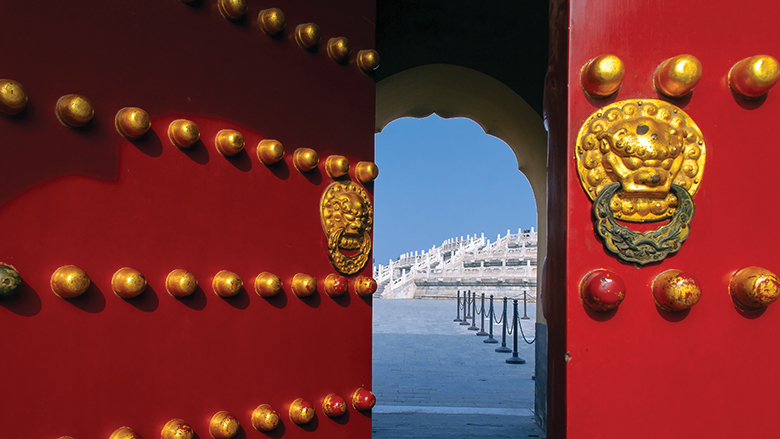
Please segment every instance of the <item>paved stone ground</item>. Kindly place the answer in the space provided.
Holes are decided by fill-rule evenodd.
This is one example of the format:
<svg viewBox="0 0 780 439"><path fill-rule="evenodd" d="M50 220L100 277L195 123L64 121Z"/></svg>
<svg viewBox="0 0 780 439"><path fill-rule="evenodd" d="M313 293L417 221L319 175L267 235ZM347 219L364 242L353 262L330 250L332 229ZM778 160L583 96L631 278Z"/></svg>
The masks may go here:
<svg viewBox="0 0 780 439"><path fill-rule="evenodd" d="M544 433L536 426L533 416L534 386L534 347L519 339L518 356L526 360L526 364L518 365L504 363L511 355L493 351L501 344L488 344L481 342L487 337L476 337L474 332L454 322L456 306L453 300L379 300L373 302L374 317L373 340L373 389L378 401L373 411L373 439L390 439L423 438L428 439L538 438L545 438ZM528 315L533 319L520 321L529 341L534 337L535 306L528 304ZM501 326L495 325L494 336L500 343ZM507 346L512 348L512 337L507 336ZM481 321L477 315L477 327ZM488 331L487 319L484 328Z"/></svg>

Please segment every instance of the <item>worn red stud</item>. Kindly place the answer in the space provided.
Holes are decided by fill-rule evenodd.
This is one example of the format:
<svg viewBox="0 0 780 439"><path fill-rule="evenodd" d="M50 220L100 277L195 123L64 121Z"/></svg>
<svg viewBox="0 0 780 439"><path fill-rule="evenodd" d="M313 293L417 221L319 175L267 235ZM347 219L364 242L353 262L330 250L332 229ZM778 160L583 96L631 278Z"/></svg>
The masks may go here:
<svg viewBox="0 0 780 439"><path fill-rule="evenodd" d="M326 395L323 401L322 406L323 411L327 416L332 418L341 416L346 413L347 407L345 400L341 397L333 393Z"/></svg>
<svg viewBox="0 0 780 439"><path fill-rule="evenodd" d="M656 277L652 287L654 300L659 307L667 311L682 311L690 308L698 302L701 296L702 289L697 278L680 270L671 269L663 272Z"/></svg>
<svg viewBox="0 0 780 439"><path fill-rule="evenodd" d="M378 286L376 280L370 277L361 275L356 277L354 283L354 289L356 293L360 296L369 296L376 292Z"/></svg>
<svg viewBox="0 0 780 439"><path fill-rule="evenodd" d="M364 411L372 409L376 403L376 398L374 394L370 391L366 389L362 388L358 388L352 395L352 404L355 409L360 411Z"/></svg>
<svg viewBox="0 0 780 439"><path fill-rule="evenodd" d="M621 278L611 271L604 269L597 269L591 271L583 277L580 283L580 297L583 303L590 308L597 311L607 311L615 309L624 300L626 289L625 284Z"/></svg>
<svg viewBox="0 0 780 439"><path fill-rule="evenodd" d="M346 278L335 273L331 273L325 278L323 282L324 286L324 290L328 296L333 297L337 297L342 295L347 292L348 286L348 282Z"/></svg>
<svg viewBox="0 0 780 439"><path fill-rule="evenodd" d="M299 425L305 424L311 422L315 415L315 411L313 405L299 397L291 403L289 410L289 416L291 421Z"/></svg>
<svg viewBox="0 0 780 439"><path fill-rule="evenodd" d="M770 271L761 267L751 266L742 269L737 272L730 281L729 290L732 296L738 303L747 308L758 309L765 307L777 300L780 295L780 281L776 275Z"/></svg>

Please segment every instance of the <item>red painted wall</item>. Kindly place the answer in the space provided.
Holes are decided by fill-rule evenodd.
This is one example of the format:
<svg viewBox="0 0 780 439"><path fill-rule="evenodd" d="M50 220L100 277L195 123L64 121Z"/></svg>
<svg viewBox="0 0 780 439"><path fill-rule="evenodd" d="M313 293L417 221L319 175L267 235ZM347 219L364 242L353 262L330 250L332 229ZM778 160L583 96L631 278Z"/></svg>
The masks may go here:
<svg viewBox="0 0 780 439"><path fill-rule="evenodd" d="M565 419L567 438L613 438L776 437L774 398L780 390L780 379L775 372L780 355L775 347L780 323L780 305L772 305L762 314L747 316L737 311L728 292L729 280L738 269L755 264L780 273L776 250L780 242L776 229L775 175L777 171L775 125L780 109L780 89L772 90L766 99L749 103L733 96L726 80L730 68L741 59L762 53L780 57L780 39L776 38L777 5L766 1L745 1L731 7L704 1L619 2L592 0L570 2L566 175L567 194L566 231L566 288L556 298L565 300L566 319L550 322L550 331L565 328L565 350L570 353L565 379L551 385L566 385L565 408L557 406L558 421ZM621 262L606 252L593 230L592 205L578 181L574 156L575 139L582 123L601 105L629 98L665 99L682 108L698 125L705 137L708 156L702 183L694 198L696 209L690 236L677 254L640 269ZM680 269L696 276L703 287L702 299L685 316L673 317L656 310L650 287L655 276L668 269ZM612 318L595 318L583 308L578 296L579 279L594 268L607 268L621 275L627 286L626 298ZM653 72L663 60L681 54L696 55L703 67L703 78L689 99L670 100L659 96L653 88ZM579 68L591 58L607 52L624 60L626 72L622 88L612 98L591 101L579 88ZM552 437L564 437L561 424L551 425Z"/></svg>
<svg viewBox="0 0 780 439"><path fill-rule="evenodd" d="M269 6L281 8L287 15L287 29L281 38L269 38L257 27L257 15L264 5L250 0L247 17L234 23L224 19L212 0L185 4L178 0L119 2L85 0L77 2L13 3L4 5L0 28L4 44L1 77L17 80L26 88L30 100L26 111L15 117L0 117L0 195L1 261L15 265L25 282L17 298L0 300L0 333L4 334L0 392L5 397L0 412L0 437L107 437L119 426L129 425L146 438L158 437L162 424L173 418L184 418L202 439L208 438L207 421L217 411L226 410L237 416L244 429L237 437L266 437L250 427L250 412L261 403L271 404L282 416L284 426L270 437L370 437L370 415L353 410L338 420L327 419L318 404L331 391L347 399L357 387L371 387L371 300L358 297L350 285L349 295L335 300L321 292L305 300L291 294L288 280L300 271L321 279L333 272L319 215L320 196L331 180L324 171L324 160L331 154L343 154L351 161L351 179L358 160L373 161L374 79L356 68L357 50L374 48L373 1L329 3L281 1ZM83 297L66 301L52 294L48 279L58 266L74 263L88 273L94 284ZM61 126L53 110L58 97L72 92L87 96L95 105L95 117L86 129ZM114 131L114 114L124 106L140 106L152 116L152 130L140 141L127 141ZM127 265L143 272L150 286L137 299L123 300L113 294L110 283L114 271ZM176 267L195 273L202 288L190 298L178 300L165 293L164 277ZM169 122L184 117L199 124L202 140L190 150L178 150L166 137ZM217 297L211 289L211 277L225 268L241 275L247 288L230 300ZM227 128L244 133L247 150L230 159L219 155L212 144L217 131ZM286 291L269 301L253 293L253 277L265 270L281 276ZM255 157L255 145L265 137L280 140L287 151L282 163L266 167ZM314 51L299 49L293 38L295 25L313 21L322 28L322 44ZM300 397L316 405L318 417L304 428L291 424L286 414L289 403ZM320 155L320 168L303 175L292 166L292 152L298 147L313 147ZM354 52L346 65L329 60L324 43L336 35L349 38Z"/></svg>

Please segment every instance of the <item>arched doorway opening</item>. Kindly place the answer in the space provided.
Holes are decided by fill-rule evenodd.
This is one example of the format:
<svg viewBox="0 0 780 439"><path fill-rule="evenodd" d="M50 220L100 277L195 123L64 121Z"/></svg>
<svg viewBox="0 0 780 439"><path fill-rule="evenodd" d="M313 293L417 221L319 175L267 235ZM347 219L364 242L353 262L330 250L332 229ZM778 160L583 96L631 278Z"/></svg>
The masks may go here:
<svg viewBox="0 0 780 439"><path fill-rule="evenodd" d="M453 117L465 117L471 119L481 126L486 133L504 141L514 151L518 169L527 177L535 196L539 234L538 260L543 262L546 255L546 174L547 136L542 118L523 98L503 83L485 74L469 68L445 64L428 64L399 72L378 82L377 93L376 131L380 132L391 121L403 117L424 117L434 113L446 118ZM537 309L536 380L535 414L540 425L546 425L546 324L539 305ZM541 271L537 279L538 290L541 291Z"/></svg>

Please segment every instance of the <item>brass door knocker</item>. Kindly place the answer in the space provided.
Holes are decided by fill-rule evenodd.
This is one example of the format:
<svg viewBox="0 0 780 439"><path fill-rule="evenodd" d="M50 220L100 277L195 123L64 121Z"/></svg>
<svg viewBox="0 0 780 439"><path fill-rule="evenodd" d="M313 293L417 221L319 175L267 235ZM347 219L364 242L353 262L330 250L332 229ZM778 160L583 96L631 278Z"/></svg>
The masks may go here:
<svg viewBox="0 0 780 439"><path fill-rule="evenodd" d="M373 224L373 207L368 195L364 189L352 182L337 182L330 183L326 189L321 199L320 209L322 225L328 241L328 253L332 264L337 271L344 275L352 275L363 269L368 262L372 247L370 234Z"/></svg>
<svg viewBox="0 0 780 439"><path fill-rule="evenodd" d="M705 161L705 147L702 134L691 118L676 106L660 100L626 100L608 105L594 112L583 125L577 138L576 151L577 169L583 188L594 203L595 231L604 240L605 248L621 259L639 265L660 261L668 255L677 251L690 233L690 223L695 211L692 197L700 185ZM644 233L633 230L617 222L638 223L668 220L669 223Z"/></svg>

